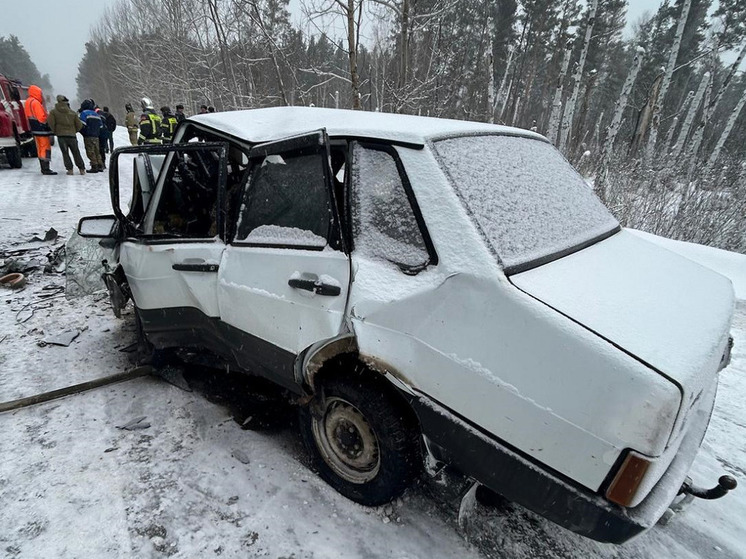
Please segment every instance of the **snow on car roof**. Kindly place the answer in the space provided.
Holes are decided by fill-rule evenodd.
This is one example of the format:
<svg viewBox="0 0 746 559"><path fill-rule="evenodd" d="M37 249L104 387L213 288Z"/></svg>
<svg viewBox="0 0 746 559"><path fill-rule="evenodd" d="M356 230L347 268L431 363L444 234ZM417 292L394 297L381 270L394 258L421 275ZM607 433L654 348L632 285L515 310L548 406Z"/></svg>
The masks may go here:
<svg viewBox="0 0 746 559"><path fill-rule="evenodd" d="M189 120L246 140L252 143L258 143L276 140L325 128L329 137L354 137L378 139L422 145L429 139L468 134L494 134L517 135L547 141L543 136L527 130L484 123L388 113L307 107L276 107L247 110L212 113L192 116Z"/></svg>

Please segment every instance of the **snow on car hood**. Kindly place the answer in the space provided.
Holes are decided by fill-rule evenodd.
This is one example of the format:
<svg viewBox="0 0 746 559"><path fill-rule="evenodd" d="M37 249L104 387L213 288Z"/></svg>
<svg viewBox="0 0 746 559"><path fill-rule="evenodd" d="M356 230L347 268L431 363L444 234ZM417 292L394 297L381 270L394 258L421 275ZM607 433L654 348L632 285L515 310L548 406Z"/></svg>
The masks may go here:
<svg viewBox="0 0 746 559"><path fill-rule="evenodd" d="M727 341L734 305L733 289L729 279L705 267L623 230L609 238L585 249L537 268L510 277L511 282L525 292L588 328L654 368L681 386L684 392L683 404L687 410L717 370Z"/></svg>

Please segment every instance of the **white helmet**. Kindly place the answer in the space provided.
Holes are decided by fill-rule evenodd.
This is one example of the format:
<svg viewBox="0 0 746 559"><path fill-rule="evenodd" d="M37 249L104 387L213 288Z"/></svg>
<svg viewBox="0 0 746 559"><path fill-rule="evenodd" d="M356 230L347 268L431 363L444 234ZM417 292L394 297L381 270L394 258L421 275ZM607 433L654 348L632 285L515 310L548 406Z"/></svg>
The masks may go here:
<svg viewBox="0 0 746 559"><path fill-rule="evenodd" d="M147 97L143 97L141 100L141 105L143 110L154 110L154 106L152 101L151 99Z"/></svg>

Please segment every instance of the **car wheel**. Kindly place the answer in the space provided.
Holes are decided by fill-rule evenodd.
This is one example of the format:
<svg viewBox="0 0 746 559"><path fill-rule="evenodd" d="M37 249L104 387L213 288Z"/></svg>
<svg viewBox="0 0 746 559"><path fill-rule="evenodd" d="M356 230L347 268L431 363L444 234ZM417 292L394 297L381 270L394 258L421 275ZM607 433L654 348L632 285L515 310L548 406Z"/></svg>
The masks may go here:
<svg viewBox="0 0 746 559"><path fill-rule="evenodd" d="M343 495L360 504L372 506L386 503L403 493L421 468L419 429L406 408L394 399L383 383L361 378L349 379L334 379L324 384L311 404L301 408L300 415L302 436L317 471L326 482Z"/></svg>
<svg viewBox="0 0 746 559"><path fill-rule="evenodd" d="M17 144L16 147L5 148L5 153L7 161L11 168L22 168L22 163L21 152L20 148Z"/></svg>

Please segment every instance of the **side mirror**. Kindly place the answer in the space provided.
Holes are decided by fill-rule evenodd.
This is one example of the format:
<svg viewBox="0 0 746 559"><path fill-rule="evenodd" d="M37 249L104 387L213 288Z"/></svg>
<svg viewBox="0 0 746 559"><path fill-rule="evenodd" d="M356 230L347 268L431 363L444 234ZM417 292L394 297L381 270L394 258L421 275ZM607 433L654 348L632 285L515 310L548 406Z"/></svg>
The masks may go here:
<svg viewBox="0 0 746 559"><path fill-rule="evenodd" d="M77 232L81 237L90 238L104 238L113 236L113 229L118 219L112 215L107 216L93 216L81 218L78 224Z"/></svg>

